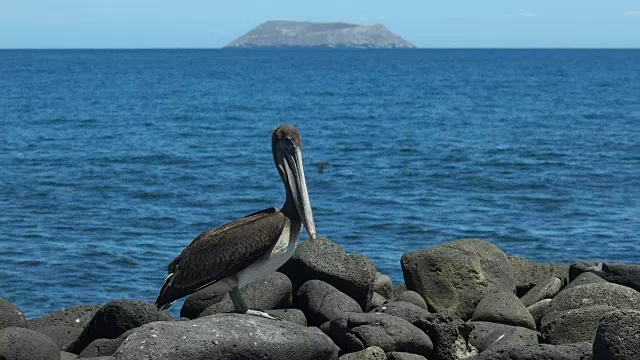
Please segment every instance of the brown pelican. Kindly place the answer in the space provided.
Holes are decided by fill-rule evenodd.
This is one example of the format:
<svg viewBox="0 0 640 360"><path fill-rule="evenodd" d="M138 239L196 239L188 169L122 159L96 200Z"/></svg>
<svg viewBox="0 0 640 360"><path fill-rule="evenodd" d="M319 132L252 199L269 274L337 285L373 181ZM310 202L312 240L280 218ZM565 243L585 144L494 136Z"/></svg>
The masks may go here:
<svg viewBox="0 0 640 360"><path fill-rule="evenodd" d="M303 223L310 237L315 239L315 227L304 175L301 149L300 136L295 128L289 125L281 125L272 132L272 150L274 162L284 184L287 199L281 209L270 208L249 215L200 234L168 265L168 275L156 301L156 306L160 309L167 309L178 299L196 292L201 292L220 295L229 292L236 312L273 318L266 313L249 309L242 297L239 288L275 271L289 259L295 250Z"/></svg>

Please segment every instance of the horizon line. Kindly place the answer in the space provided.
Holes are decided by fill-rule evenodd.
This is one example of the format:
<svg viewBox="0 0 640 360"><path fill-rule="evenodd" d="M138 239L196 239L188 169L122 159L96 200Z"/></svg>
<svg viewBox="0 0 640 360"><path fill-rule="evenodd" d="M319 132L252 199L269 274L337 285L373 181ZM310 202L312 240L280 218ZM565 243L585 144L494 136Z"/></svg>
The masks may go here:
<svg viewBox="0 0 640 360"><path fill-rule="evenodd" d="M636 47L557 47L552 46L548 47L426 47L404 48L366 48L344 47L335 48L327 47L254 47L250 48L232 47L17 47L13 48L9 47L0 47L0 51L33 50L218 50L233 51L288 50L326 50L333 51L346 50L369 51L373 50L404 51L427 50L640 50L640 46Z"/></svg>

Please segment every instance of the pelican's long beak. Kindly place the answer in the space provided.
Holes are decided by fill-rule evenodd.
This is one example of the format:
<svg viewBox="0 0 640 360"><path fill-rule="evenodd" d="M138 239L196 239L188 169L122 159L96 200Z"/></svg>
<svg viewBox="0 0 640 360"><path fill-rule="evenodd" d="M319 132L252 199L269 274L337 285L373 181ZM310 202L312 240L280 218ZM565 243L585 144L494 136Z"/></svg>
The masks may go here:
<svg viewBox="0 0 640 360"><path fill-rule="evenodd" d="M291 193L297 211L311 239L316 238L316 231L308 194L304 173L302 157L302 153L300 147L293 144L294 143L287 139L279 142L278 147L280 158L280 163L283 168L286 179L286 183Z"/></svg>

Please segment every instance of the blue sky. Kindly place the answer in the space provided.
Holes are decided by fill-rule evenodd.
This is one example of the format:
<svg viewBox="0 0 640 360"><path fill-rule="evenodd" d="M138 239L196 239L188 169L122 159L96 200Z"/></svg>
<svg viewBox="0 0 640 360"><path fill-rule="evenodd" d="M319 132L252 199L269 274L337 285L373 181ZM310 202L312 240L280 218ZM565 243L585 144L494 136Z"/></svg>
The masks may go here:
<svg viewBox="0 0 640 360"><path fill-rule="evenodd" d="M364 24L383 23L391 30L420 47L614 47L640 48L640 0L542 0L532 1L510 0L451 0L447 1L413 0L378 1L374 0L284 0L278 1L234 0L1 0L0 5L0 48L214 48L222 46L264 21L276 19L310 21L340 21Z"/></svg>

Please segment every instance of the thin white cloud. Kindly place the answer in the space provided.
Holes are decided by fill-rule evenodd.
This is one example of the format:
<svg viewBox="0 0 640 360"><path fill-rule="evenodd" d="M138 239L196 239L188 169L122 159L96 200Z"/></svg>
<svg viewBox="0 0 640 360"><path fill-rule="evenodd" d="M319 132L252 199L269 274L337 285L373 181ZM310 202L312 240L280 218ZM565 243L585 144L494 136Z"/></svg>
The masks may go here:
<svg viewBox="0 0 640 360"><path fill-rule="evenodd" d="M629 10L624 12L624 16L640 16L640 11L636 10Z"/></svg>
<svg viewBox="0 0 640 360"><path fill-rule="evenodd" d="M520 13L519 16L524 17L536 17L537 15L536 13L530 12L522 12L524 13Z"/></svg>

